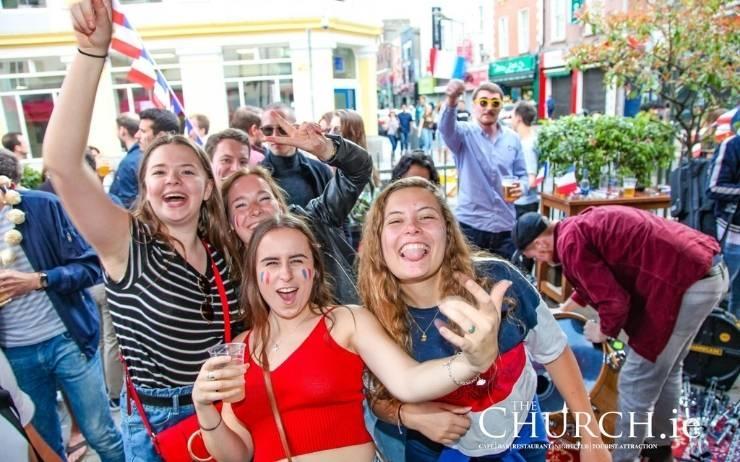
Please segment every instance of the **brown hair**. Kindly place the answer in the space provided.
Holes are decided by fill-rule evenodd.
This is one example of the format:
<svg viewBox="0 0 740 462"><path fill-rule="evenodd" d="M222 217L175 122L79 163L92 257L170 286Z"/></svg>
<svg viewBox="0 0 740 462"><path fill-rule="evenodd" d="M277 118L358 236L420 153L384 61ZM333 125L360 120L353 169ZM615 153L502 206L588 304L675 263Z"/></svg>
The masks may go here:
<svg viewBox="0 0 740 462"><path fill-rule="evenodd" d="M363 244L359 253L358 280L358 290L364 306L372 312L389 335L407 352L411 352L411 339L409 334L407 305L403 300L400 282L393 274L387 266L383 256L381 240L384 222L385 209L391 195L395 192L409 188L419 188L430 192L436 199L445 223L446 231L446 246L440 272L440 292L446 296L456 295L464 298L470 302L475 303L473 298L454 276L457 271L476 279L472 258L472 253L458 224L439 189L427 180L418 177L402 178L390 184L378 195L367 214L362 239ZM377 379L373 378L374 389L371 393L374 399L390 397L387 392Z"/></svg>
<svg viewBox="0 0 740 462"><path fill-rule="evenodd" d="M138 175L139 192L134 207L133 216L151 228L153 237L168 243L175 251L178 244L185 252L183 244L171 236L162 222L155 214L146 198L146 186L145 181L149 159L154 151L161 147L171 145L179 145L189 148L196 156L212 188L212 192L209 197L202 202L199 214L197 233L199 237L206 238L211 245L223 252L227 261L230 265L233 254L233 245L225 231L228 227L224 206L221 197L218 193L215 180L207 154L187 137L183 135L166 134L155 138L143 154Z"/></svg>
<svg viewBox="0 0 740 462"><path fill-rule="evenodd" d="M500 86L494 83L489 81L485 81L480 84L474 91L472 95L472 99L475 100L479 92L483 90L499 95L503 98L504 93Z"/></svg>
<svg viewBox="0 0 740 462"><path fill-rule="evenodd" d="M247 106L237 108L233 114L230 121L230 127L241 130L248 133L252 126L256 126L259 128L261 125L261 109Z"/></svg>
<svg viewBox="0 0 740 462"><path fill-rule="evenodd" d="M276 182L268 170L261 166L257 165L251 165L239 169L232 173L224 179L221 185L221 199L228 218L228 197L230 190L237 181L241 178L251 175L259 177L267 184L270 191L278 203L280 211L284 213L288 213L288 205L286 199L286 193ZM235 256L231 271L235 278L239 278L242 273L243 262L246 257L246 251L248 244L237 238L234 241Z"/></svg>
<svg viewBox="0 0 740 462"><path fill-rule="evenodd" d="M290 229L298 231L307 238L314 264L314 277L309 302L309 309L316 314L327 314L332 301L331 291L325 279L325 269L323 263L322 250L310 228L304 220L290 213L277 215L264 221L257 226L247 248L244 264L244 272L241 278L241 286L243 293L240 299L240 309L246 313L246 325L260 341L261 346L259 350L254 352L255 360L258 360L263 368L269 367L267 360L267 342L270 336L270 326L268 320L270 309L261 294L258 286L255 282L257 271L257 251L264 237L272 231L282 229Z"/></svg>
<svg viewBox="0 0 740 462"><path fill-rule="evenodd" d="M203 114L193 114L189 117L192 119L195 119L198 125L198 128L204 130L205 134L209 133L210 126L210 122L207 116Z"/></svg>
<svg viewBox="0 0 740 462"><path fill-rule="evenodd" d="M246 133L240 129L234 128L229 128L215 133L208 137L208 139L204 148L210 160L212 161L214 153L219 143L224 140L233 140L247 147L250 147L249 139Z"/></svg>
<svg viewBox="0 0 740 462"><path fill-rule="evenodd" d="M338 117L340 121L341 136L346 139L351 141L367 151L367 142L363 119L360 114L352 110L341 109L333 113ZM381 184L379 173L374 164L373 166L370 184L374 187L378 188Z"/></svg>

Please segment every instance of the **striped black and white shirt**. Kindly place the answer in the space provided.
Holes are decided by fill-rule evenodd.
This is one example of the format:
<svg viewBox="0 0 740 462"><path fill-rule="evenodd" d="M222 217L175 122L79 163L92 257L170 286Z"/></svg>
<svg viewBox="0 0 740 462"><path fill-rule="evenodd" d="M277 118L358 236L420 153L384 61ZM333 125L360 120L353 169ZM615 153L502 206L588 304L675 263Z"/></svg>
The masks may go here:
<svg viewBox="0 0 740 462"><path fill-rule="evenodd" d="M209 260L205 277L209 281L207 294L200 286L200 273L166 243L152 237L149 227L137 220L132 218L132 236L126 272L120 282L113 282L106 274L106 290L113 323L122 353L134 383L138 386L153 388L166 388L192 385L204 361L209 357L207 348L224 341L224 319L222 305ZM243 329L238 319L238 294L236 286L230 279L226 262L222 254L212 248L211 255L223 279L229 304L233 336ZM206 320L201 312L207 297L214 312L213 322Z"/></svg>

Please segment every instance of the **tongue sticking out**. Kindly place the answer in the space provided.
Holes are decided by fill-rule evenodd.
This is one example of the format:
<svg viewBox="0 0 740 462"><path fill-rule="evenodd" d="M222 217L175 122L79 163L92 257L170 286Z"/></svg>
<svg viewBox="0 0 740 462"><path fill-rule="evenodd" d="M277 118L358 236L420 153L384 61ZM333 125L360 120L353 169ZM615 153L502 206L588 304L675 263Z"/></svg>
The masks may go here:
<svg viewBox="0 0 740 462"><path fill-rule="evenodd" d="M412 262L416 262L422 259L426 255L427 251L422 248L407 248L401 254L403 258Z"/></svg>

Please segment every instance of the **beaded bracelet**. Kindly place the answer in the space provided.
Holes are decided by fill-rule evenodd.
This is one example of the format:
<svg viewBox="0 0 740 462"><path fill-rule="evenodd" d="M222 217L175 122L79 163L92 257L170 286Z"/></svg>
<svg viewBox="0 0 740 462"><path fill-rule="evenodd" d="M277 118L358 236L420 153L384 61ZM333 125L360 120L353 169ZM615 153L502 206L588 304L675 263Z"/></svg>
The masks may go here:
<svg viewBox="0 0 740 462"><path fill-rule="evenodd" d="M223 420L220 412L218 413L219 417L219 422L214 426L210 428L204 428L204 427L200 425L200 421L199 423L199 426L202 431L209 432L214 430L220 426Z"/></svg>
<svg viewBox="0 0 740 462"><path fill-rule="evenodd" d="M451 365L453 361L462 355L462 352L458 352L453 356L445 363L445 367L447 368L449 377L455 385L459 386L463 386L478 382L481 378L479 373L471 379L464 381L459 381L454 378L452 371Z"/></svg>

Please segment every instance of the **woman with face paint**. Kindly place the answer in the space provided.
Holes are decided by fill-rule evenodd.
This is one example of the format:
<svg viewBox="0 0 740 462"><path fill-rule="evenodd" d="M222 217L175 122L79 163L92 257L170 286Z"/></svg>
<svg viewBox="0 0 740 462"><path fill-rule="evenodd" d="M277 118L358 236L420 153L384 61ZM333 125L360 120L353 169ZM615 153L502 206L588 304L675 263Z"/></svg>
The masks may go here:
<svg viewBox="0 0 740 462"><path fill-rule="evenodd" d="M460 354L418 364L390 339L374 317L362 307L331 306L320 248L307 225L299 218L287 214L269 218L255 228L247 249L243 280L245 291L242 301L252 328L237 339L247 344L249 366L245 374L234 368L221 368L228 358L212 358L204 363L193 391L193 397L207 450L218 461L270 461L291 459L289 453L306 462L372 461L376 451L363 420L363 373L366 366L395 394L410 402L429 400L458 388L462 383L477 379L478 372L488 369L496 357L496 337L502 296L509 283L498 283L489 295L471 281L465 284L479 309L459 299L442 300L440 309L462 334L454 334L452 325L435 327L441 335L460 350ZM240 393L243 386L245 399L231 405L225 403L220 413L213 403L220 400L227 401ZM271 391L276 403L276 415L271 409Z"/></svg>
<svg viewBox="0 0 740 462"><path fill-rule="evenodd" d="M335 175L320 196L312 200L305 208L295 205L287 206L284 193L266 169L258 166L252 166L236 171L225 179L221 186L221 194L226 207L232 231L239 237L240 261L244 260L245 252L255 228L262 222L280 213L290 212L306 218L323 249L322 253L334 299L340 303L356 303L358 299L353 268L355 252L345 239L342 226L351 210L370 178L372 171L372 161L366 150L354 143L336 135L325 135L317 124L305 123L295 128L276 113L274 117L285 132L285 136L267 136L266 141L293 146L316 155L319 159L336 168Z"/></svg>
<svg viewBox="0 0 740 462"><path fill-rule="evenodd" d="M185 136L161 134L143 153L139 174L139 195L133 213L117 207L105 193L93 171L83 164L82 156L87 142L96 91L111 39L112 26L110 1L86 0L70 6L79 51L70 66L48 127L44 144L44 164L52 174L55 188L66 210L83 236L95 249L105 270L105 283L113 322L127 370L155 433L173 425L193 413L191 392L200 364L208 357L207 348L223 342L225 328L240 329L236 288L230 280L227 262L227 238L221 234L228 226L207 155ZM144 427L136 405L125 406L127 394L124 386L121 402L130 412L121 411L124 446L127 460L148 461L160 460ZM217 280L223 280L228 308L222 305ZM227 313L232 322L225 322Z"/></svg>
<svg viewBox="0 0 740 462"><path fill-rule="evenodd" d="M571 410L586 413L591 419L588 429L594 437L582 430L582 460L598 461L610 460L608 452L604 449L576 361L564 334L537 292L513 266L502 260L488 258L476 266L461 230L441 192L424 178L399 179L382 190L368 213L360 254L358 284L364 305L398 344L420 362L454 354L457 346L438 334L432 325L448 318L439 302L449 297L471 299L470 286L504 280L513 282L504 299L502 322L496 338L500 353L494 366L482 374L483 382L471 383L435 401L411 403L396 394L378 376L370 395L370 402L379 420L373 426L374 437L388 460L422 462L442 460L449 461L544 461L547 442L543 420L536 403L537 377L529 358L543 364Z"/></svg>

